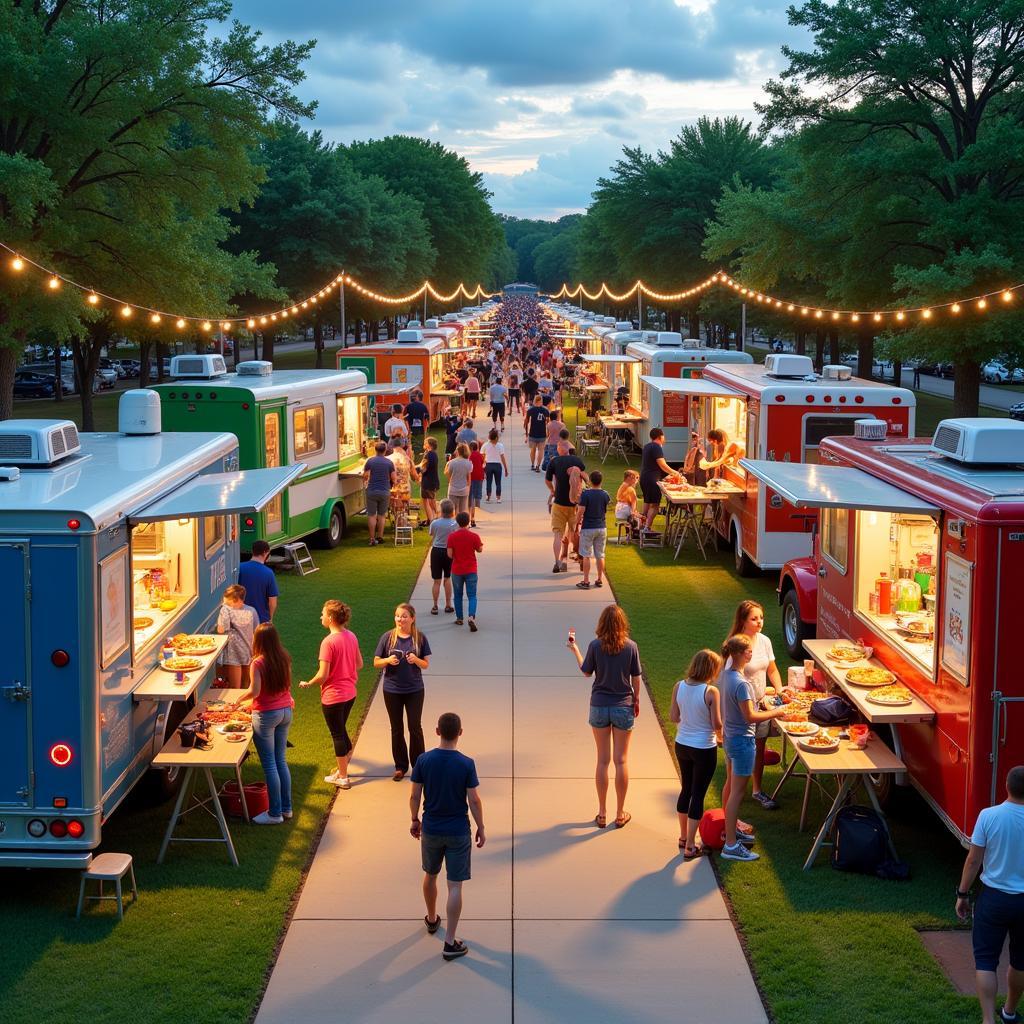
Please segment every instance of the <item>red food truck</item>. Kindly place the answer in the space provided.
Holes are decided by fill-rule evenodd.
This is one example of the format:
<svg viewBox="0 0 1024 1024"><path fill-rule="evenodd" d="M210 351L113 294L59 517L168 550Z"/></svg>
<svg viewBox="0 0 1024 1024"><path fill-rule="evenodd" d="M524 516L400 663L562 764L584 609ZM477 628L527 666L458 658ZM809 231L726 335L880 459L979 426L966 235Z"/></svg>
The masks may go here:
<svg viewBox="0 0 1024 1024"><path fill-rule="evenodd" d="M819 447L825 437L853 434L855 420L872 416L886 422L888 434L901 438L914 435L916 399L912 391L853 376L847 366L825 366L821 374L815 373L810 357L788 354L769 354L763 364L708 363L700 381L682 381L673 391L692 400L690 424L703 443L710 429L722 430L738 455L785 463L817 463ZM743 490L726 498L716 522L719 535L734 551L737 572L744 577L759 570L780 569L788 560L810 554L812 516L791 507L775 492L744 471L736 460L718 470L721 478Z"/></svg>
<svg viewBox="0 0 1024 1024"><path fill-rule="evenodd" d="M786 565L779 582L788 648L804 647L821 663L826 644L809 639L815 629L820 638L857 640L874 649L874 658L910 692L905 699L924 703L933 713L926 721L898 722L879 729L907 766L908 778L962 842L967 842L979 810L998 800L1006 769L1024 761L1024 683L1012 613L1024 567L1024 424L1007 419L964 419L943 420L932 439L890 438L876 420L858 428L859 436L824 439L818 464L802 465L744 459L744 468L794 508L814 511L819 521L813 557Z"/></svg>

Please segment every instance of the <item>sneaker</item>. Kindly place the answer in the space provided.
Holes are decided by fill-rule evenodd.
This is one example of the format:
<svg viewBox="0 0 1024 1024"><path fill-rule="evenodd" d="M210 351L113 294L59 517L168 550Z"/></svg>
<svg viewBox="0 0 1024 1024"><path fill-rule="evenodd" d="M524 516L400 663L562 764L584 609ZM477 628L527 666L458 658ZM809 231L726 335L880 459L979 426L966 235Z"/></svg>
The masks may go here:
<svg viewBox="0 0 1024 1024"><path fill-rule="evenodd" d="M282 811L282 818L285 820L289 820L293 818L293 811L289 810L287 811Z"/></svg>
<svg viewBox="0 0 1024 1024"><path fill-rule="evenodd" d="M1000 1008L1000 1019L1006 1024L1016 1024L1024 1019L1016 1010L1013 1014L1007 1014L1004 1008Z"/></svg>
<svg viewBox="0 0 1024 1024"><path fill-rule="evenodd" d="M444 942L443 955L444 961L450 961L465 956L468 952L468 946L459 939L452 943Z"/></svg>
<svg viewBox="0 0 1024 1024"><path fill-rule="evenodd" d="M721 854L722 858L727 860L744 861L755 861L759 859L759 855L746 847L740 842L732 846L727 845L723 847Z"/></svg>
<svg viewBox="0 0 1024 1024"><path fill-rule="evenodd" d="M330 784L337 784L340 778L340 773L336 770L328 775L324 777L323 782Z"/></svg>
<svg viewBox="0 0 1024 1024"><path fill-rule="evenodd" d="M778 805L776 801L763 792L752 793L752 798L761 805L762 808L769 811L777 809Z"/></svg>
<svg viewBox="0 0 1024 1024"><path fill-rule="evenodd" d="M497 503L501 503L502 499L499 495L496 499Z"/></svg>
<svg viewBox="0 0 1024 1024"><path fill-rule="evenodd" d="M565 573L568 569L567 562L561 561L559 564L559 571Z"/></svg>
<svg viewBox="0 0 1024 1024"><path fill-rule="evenodd" d="M553 566L552 573L556 574L565 571L563 567L563 563L559 562L555 562Z"/></svg>
<svg viewBox="0 0 1024 1024"><path fill-rule="evenodd" d="M474 633L478 631L477 625L474 619L471 618L468 620L469 630Z"/></svg>
<svg viewBox="0 0 1024 1024"><path fill-rule="evenodd" d="M745 833L737 831L737 839L739 843L745 846L750 847L754 845L756 841L756 836L752 833Z"/></svg>
<svg viewBox="0 0 1024 1024"><path fill-rule="evenodd" d="M274 825L281 824L284 820L283 816L271 816L268 811L264 811L250 819L253 824L262 825Z"/></svg>
<svg viewBox="0 0 1024 1024"><path fill-rule="evenodd" d="M344 776L345 777L340 777L336 784L338 788L346 791L351 789L351 783L348 777Z"/></svg>

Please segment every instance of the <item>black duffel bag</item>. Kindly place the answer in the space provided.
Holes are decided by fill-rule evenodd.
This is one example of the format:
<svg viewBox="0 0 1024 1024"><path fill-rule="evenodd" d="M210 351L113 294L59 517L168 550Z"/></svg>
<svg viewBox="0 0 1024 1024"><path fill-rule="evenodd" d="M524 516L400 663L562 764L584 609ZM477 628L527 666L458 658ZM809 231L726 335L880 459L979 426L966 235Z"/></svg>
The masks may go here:
<svg viewBox="0 0 1024 1024"><path fill-rule="evenodd" d="M842 725L850 723L856 714L856 709L841 696L833 696L827 698L816 700L810 705L809 718L813 722L827 726Z"/></svg>
<svg viewBox="0 0 1024 1024"><path fill-rule="evenodd" d="M831 866L838 870L875 875L878 869L889 857L887 840L888 836L886 824L878 813L869 807L850 805L840 809L835 820L835 837L831 855Z"/></svg>

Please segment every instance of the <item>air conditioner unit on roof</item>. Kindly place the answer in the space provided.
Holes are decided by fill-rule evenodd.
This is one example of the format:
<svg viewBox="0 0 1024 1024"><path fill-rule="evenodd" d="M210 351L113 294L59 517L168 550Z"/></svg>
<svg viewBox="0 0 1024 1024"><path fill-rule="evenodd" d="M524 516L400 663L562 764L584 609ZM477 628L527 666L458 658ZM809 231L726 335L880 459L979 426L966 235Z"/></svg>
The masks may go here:
<svg viewBox="0 0 1024 1024"><path fill-rule="evenodd" d="M423 341L423 331L416 329L405 329L399 331L397 337L398 343L407 344L419 343Z"/></svg>
<svg viewBox="0 0 1024 1024"><path fill-rule="evenodd" d="M1012 465L1024 462L1024 423L1008 419L984 418L959 418L943 420L939 423L932 440L931 451L965 464L991 464Z"/></svg>
<svg viewBox="0 0 1024 1024"><path fill-rule="evenodd" d="M46 466L51 465L78 452L81 448L77 428L73 422L65 420L45 420L11 419L0 423L0 461L5 464Z"/></svg>
<svg viewBox="0 0 1024 1024"><path fill-rule="evenodd" d="M172 377L183 379L210 379L225 375L227 370L223 356L216 354L203 354L199 355L186 355L176 356L171 359L170 373Z"/></svg>
<svg viewBox="0 0 1024 1024"><path fill-rule="evenodd" d="M814 375L813 360L809 357L801 355L772 353L765 357L765 368L767 373L775 377L784 378L805 378Z"/></svg>
<svg viewBox="0 0 1024 1024"><path fill-rule="evenodd" d="M236 365L236 373L240 376L269 376L273 371L273 366L272 362L264 360L249 360L241 362Z"/></svg>

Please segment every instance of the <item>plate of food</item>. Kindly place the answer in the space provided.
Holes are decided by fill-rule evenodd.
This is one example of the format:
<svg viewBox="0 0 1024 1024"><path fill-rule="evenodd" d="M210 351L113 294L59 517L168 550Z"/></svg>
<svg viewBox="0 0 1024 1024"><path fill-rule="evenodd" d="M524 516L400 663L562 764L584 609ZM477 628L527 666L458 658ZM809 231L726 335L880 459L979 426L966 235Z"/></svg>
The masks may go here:
<svg viewBox="0 0 1024 1024"><path fill-rule="evenodd" d="M196 671L203 668L204 664L199 658L188 656L174 656L160 662L160 668L166 671L175 672L189 672Z"/></svg>
<svg viewBox="0 0 1024 1024"><path fill-rule="evenodd" d="M897 677L891 672L883 668L870 667L855 667L846 671L846 681L852 684L863 687L878 687L887 686L897 682Z"/></svg>
<svg viewBox="0 0 1024 1024"><path fill-rule="evenodd" d="M226 735L248 732L250 728L250 723L240 719L233 719L215 727L217 732Z"/></svg>
<svg viewBox="0 0 1024 1024"><path fill-rule="evenodd" d="M850 663L862 660L867 657L867 649L863 646L858 644L844 643L838 643L830 647L826 653L826 657L831 660L839 662Z"/></svg>
<svg viewBox="0 0 1024 1024"><path fill-rule="evenodd" d="M903 684L895 684L876 689L866 696L867 701L884 706L904 706L912 703L913 695Z"/></svg>
<svg viewBox="0 0 1024 1024"><path fill-rule="evenodd" d="M231 733L225 734L225 738L228 742L237 743L248 741L249 737L248 733Z"/></svg>
<svg viewBox="0 0 1024 1024"><path fill-rule="evenodd" d="M795 708L788 711L778 719L784 726L791 723L800 723L808 721L808 712L806 708Z"/></svg>
<svg viewBox="0 0 1024 1024"><path fill-rule="evenodd" d="M918 618L908 618L898 622L898 628L912 637L919 638L930 638L934 632L934 626L931 620L926 618L916 617Z"/></svg>
<svg viewBox="0 0 1024 1024"><path fill-rule="evenodd" d="M797 721L795 722L783 722L782 727L788 735L801 737L815 735L819 730L819 725L806 721Z"/></svg>
<svg viewBox="0 0 1024 1024"><path fill-rule="evenodd" d="M216 651L216 638L211 635L192 635L181 633L172 636L171 645L179 655L204 655Z"/></svg>
<svg viewBox="0 0 1024 1024"><path fill-rule="evenodd" d="M137 616L133 618L133 629L136 631L147 629L153 625L154 619L150 617L142 616Z"/></svg>
<svg viewBox="0 0 1024 1024"><path fill-rule="evenodd" d="M816 753L826 753L833 752L839 748L840 742L838 738L830 735L828 731L821 731L816 734L805 738L798 739L799 745L805 750Z"/></svg>

